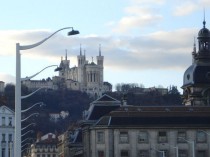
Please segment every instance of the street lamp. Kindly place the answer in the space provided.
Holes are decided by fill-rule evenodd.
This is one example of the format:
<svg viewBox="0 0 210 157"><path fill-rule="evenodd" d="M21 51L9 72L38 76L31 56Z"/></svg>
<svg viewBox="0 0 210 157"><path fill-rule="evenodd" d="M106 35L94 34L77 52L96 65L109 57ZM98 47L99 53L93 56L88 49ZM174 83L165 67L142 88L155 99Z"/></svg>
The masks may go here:
<svg viewBox="0 0 210 157"><path fill-rule="evenodd" d="M31 126L36 126L36 123L31 123L29 124L25 127L21 128L21 132L22 131L26 129Z"/></svg>
<svg viewBox="0 0 210 157"><path fill-rule="evenodd" d="M45 104L43 102L39 102L37 103L36 103L30 107L24 110L21 110L21 113L27 112L28 111L34 107L38 105L40 105L40 107L44 106Z"/></svg>
<svg viewBox="0 0 210 157"><path fill-rule="evenodd" d="M182 139L192 145L192 157L195 157L195 148L194 141L190 141L185 139L186 138L179 137L178 138Z"/></svg>
<svg viewBox="0 0 210 157"><path fill-rule="evenodd" d="M15 96L15 143L14 148L15 146L14 152L14 156L17 157L21 157L21 59L20 50L24 50L31 49L40 45L49 39L54 35L60 31L67 29L71 29L71 32L68 33L68 35L74 35L79 34L79 31L74 30L73 27L66 27L61 29L60 29L56 31L48 37L34 44L30 45L24 45L22 46L18 43L16 43L16 79Z"/></svg>
<svg viewBox="0 0 210 157"><path fill-rule="evenodd" d="M22 145L25 141L29 140L33 140L33 138L27 138L23 140L22 139L21 143Z"/></svg>
<svg viewBox="0 0 210 157"><path fill-rule="evenodd" d="M27 120L31 117L34 116L38 116L40 114L38 113L33 113L27 117L26 118L21 120L21 122L23 122Z"/></svg>
<svg viewBox="0 0 210 157"><path fill-rule="evenodd" d="M33 133L35 131L32 130L30 130L25 133L20 136L23 137L29 133Z"/></svg>

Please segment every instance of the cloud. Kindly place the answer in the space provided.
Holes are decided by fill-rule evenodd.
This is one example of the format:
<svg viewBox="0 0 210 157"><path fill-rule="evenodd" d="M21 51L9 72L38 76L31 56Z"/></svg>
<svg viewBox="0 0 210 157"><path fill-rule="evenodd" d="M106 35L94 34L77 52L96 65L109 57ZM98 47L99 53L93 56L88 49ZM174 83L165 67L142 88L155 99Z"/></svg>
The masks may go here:
<svg viewBox="0 0 210 157"><path fill-rule="evenodd" d="M178 16L183 16L188 15L195 11L195 10L199 9L198 3L197 5L196 2L188 1L176 7L175 8L173 14L173 15Z"/></svg>
<svg viewBox="0 0 210 157"><path fill-rule="evenodd" d="M191 62L191 54L193 43L193 34L195 34L197 30L193 29L177 29L179 30L167 31L159 31L143 35L137 36L96 36L96 35L72 37L66 37L61 34L56 35L53 39L49 40L48 43L33 49L27 51L28 53L24 52L24 57L28 57L32 60L40 61L38 60L44 61L44 58L49 61L49 58L54 59L60 60L60 56L65 56L65 49L68 49L68 55L71 59L71 66L77 65L76 57L79 53L80 49L80 44L82 44L82 54L86 49L86 57L90 62L93 55L95 61L96 61L95 56L99 55L99 44L103 45L102 46L102 53L105 57L105 67L115 69L133 70L137 70L144 69L142 70L153 69L169 69L173 70L176 69L178 70L186 68ZM17 39L23 43L33 43L39 39L43 39L43 36L47 36L53 32L45 31L41 30L41 31L25 31L18 32L11 37L17 36L14 38L5 40L5 44L9 43L8 46L12 43ZM11 53L10 51L14 51L15 48L12 50L8 47L4 52L0 51L2 55L15 55L15 53ZM1 77L7 78L1 80L12 80L12 76L7 76L7 77L2 74ZM0 33L1 37L4 38L3 34ZM10 35L4 34L4 35L8 37ZM35 39L31 38L35 35Z"/></svg>
<svg viewBox="0 0 210 157"><path fill-rule="evenodd" d="M125 10L126 16L122 17L116 24L115 28L113 30L114 32L123 33L136 28L143 28L147 26L153 26L157 24L158 22L162 20L162 15L158 14L158 10L156 9L152 9L149 7L135 5L135 6L126 7Z"/></svg>
<svg viewBox="0 0 210 157"><path fill-rule="evenodd" d="M15 81L15 77L11 75L3 73L0 73L0 80L4 82L6 83L4 84L13 83L13 85Z"/></svg>

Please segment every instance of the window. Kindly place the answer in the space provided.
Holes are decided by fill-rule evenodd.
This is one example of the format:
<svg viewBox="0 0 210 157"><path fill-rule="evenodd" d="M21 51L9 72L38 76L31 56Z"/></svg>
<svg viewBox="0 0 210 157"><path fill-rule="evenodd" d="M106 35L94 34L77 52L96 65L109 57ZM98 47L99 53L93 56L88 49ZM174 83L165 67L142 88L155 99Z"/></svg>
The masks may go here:
<svg viewBox="0 0 210 157"><path fill-rule="evenodd" d="M104 143L104 132L102 131L98 131L97 134L97 143Z"/></svg>
<svg viewBox="0 0 210 157"><path fill-rule="evenodd" d="M9 134L9 141L13 141L12 138L12 134Z"/></svg>
<svg viewBox="0 0 210 157"><path fill-rule="evenodd" d="M206 139L206 133L203 131L197 131L196 134L196 140L198 143L202 143L206 142L207 137Z"/></svg>
<svg viewBox="0 0 210 157"><path fill-rule="evenodd" d="M98 151L98 157L104 157L105 155L104 156L104 151Z"/></svg>
<svg viewBox="0 0 210 157"><path fill-rule="evenodd" d="M157 152L157 156L160 157L169 157L169 154L167 150L160 150ZM164 152L164 156L163 154Z"/></svg>
<svg viewBox="0 0 210 157"><path fill-rule="evenodd" d="M45 157L45 154L42 154L42 157Z"/></svg>
<svg viewBox="0 0 210 157"><path fill-rule="evenodd" d="M128 143L129 142L128 137L128 132L122 131L124 132L120 132L120 136L119 139L120 137L119 142L122 143Z"/></svg>
<svg viewBox="0 0 210 157"><path fill-rule="evenodd" d="M5 117L2 117L2 126L5 126Z"/></svg>
<svg viewBox="0 0 210 157"><path fill-rule="evenodd" d="M167 132L165 131L160 131L158 134L158 141L159 143L163 143L167 142Z"/></svg>
<svg viewBox="0 0 210 157"><path fill-rule="evenodd" d="M140 150L139 153L139 157L149 157L149 151L147 150Z"/></svg>
<svg viewBox="0 0 210 157"><path fill-rule="evenodd" d="M129 157L129 153L128 150L121 150L121 157Z"/></svg>
<svg viewBox="0 0 210 157"><path fill-rule="evenodd" d="M5 142L6 140L6 135L4 134L2 134L2 141Z"/></svg>
<svg viewBox="0 0 210 157"><path fill-rule="evenodd" d="M38 155L37 153L37 157L40 157L39 153Z"/></svg>
<svg viewBox="0 0 210 157"><path fill-rule="evenodd" d="M1 152L2 156L2 157L6 157L5 154L5 148L2 148L2 154Z"/></svg>
<svg viewBox="0 0 210 157"><path fill-rule="evenodd" d="M12 126L12 117L9 117L9 124L7 125Z"/></svg>
<svg viewBox="0 0 210 157"><path fill-rule="evenodd" d="M186 139L186 132L184 131L178 131L177 136L177 142L180 143L184 143L187 142L183 139Z"/></svg>
<svg viewBox="0 0 210 157"><path fill-rule="evenodd" d="M147 143L148 141L148 133L145 131L140 131L138 137L138 143Z"/></svg>
<svg viewBox="0 0 210 157"><path fill-rule="evenodd" d="M51 157L50 153L49 155L48 153L47 157Z"/></svg>
<svg viewBox="0 0 210 157"><path fill-rule="evenodd" d="M187 151L188 150L178 150L179 157L187 157L188 156Z"/></svg>
<svg viewBox="0 0 210 157"><path fill-rule="evenodd" d="M203 150L198 150L197 153L197 157L207 157L207 151Z"/></svg>

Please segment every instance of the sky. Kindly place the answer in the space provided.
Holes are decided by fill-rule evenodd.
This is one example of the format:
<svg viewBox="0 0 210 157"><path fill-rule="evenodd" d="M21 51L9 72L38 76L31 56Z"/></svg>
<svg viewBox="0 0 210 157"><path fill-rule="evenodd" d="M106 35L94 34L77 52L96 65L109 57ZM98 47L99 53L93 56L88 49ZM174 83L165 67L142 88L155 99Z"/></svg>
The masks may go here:
<svg viewBox="0 0 210 157"><path fill-rule="evenodd" d="M30 45L39 42L50 35L57 30L66 27L72 27L76 30L80 31L80 35L71 36L67 36L68 30L64 30L58 33L41 45L32 49L21 51L21 77L30 76L47 66L52 65L59 65L61 58L67 52L71 67L77 66L77 56L79 53L81 44L83 54L85 50L87 60L96 62L96 57L99 53L99 45L101 45L101 51L104 58L104 81L110 82L114 88L117 83L134 83L143 84L146 88L153 87L162 87L167 88L172 85L177 86L178 90L182 91L181 87L183 83L183 75L185 71L192 63L192 57L191 55L195 38L197 43L197 33L203 27L204 11L205 10L206 27L210 29L210 0L204 0L123 0L58 0L38 0L34 1L22 0L16 1L9 0L1 2L0 8L1 12L0 17L0 81L7 83L15 83L16 53L16 43L23 45ZM33 79L39 80L43 78L52 77L58 75L53 68L49 68Z"/></svg>

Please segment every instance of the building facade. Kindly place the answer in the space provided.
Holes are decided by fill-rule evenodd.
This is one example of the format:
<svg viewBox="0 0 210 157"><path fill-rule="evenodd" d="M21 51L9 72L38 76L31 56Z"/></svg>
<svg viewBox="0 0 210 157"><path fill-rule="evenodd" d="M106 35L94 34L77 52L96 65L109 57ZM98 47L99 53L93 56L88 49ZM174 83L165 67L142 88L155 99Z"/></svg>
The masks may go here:
<svg viewBox="0 0 210 157"><path fill-rule="evenodd" d="M14 157L14 130L15 132L14 123L14 119L15 115L14 111L9 108L6 106L0 106L0 143L0 157Z"/></svg>
<svg viewBox="0 0 210 157"><path fill-rule="evenodd" d="M30 152L30 157L58 157L58 150L57 146L58 142L56 135L51 133L49 133L41 137L38 137L37 141L31 145Z"/></svg>

